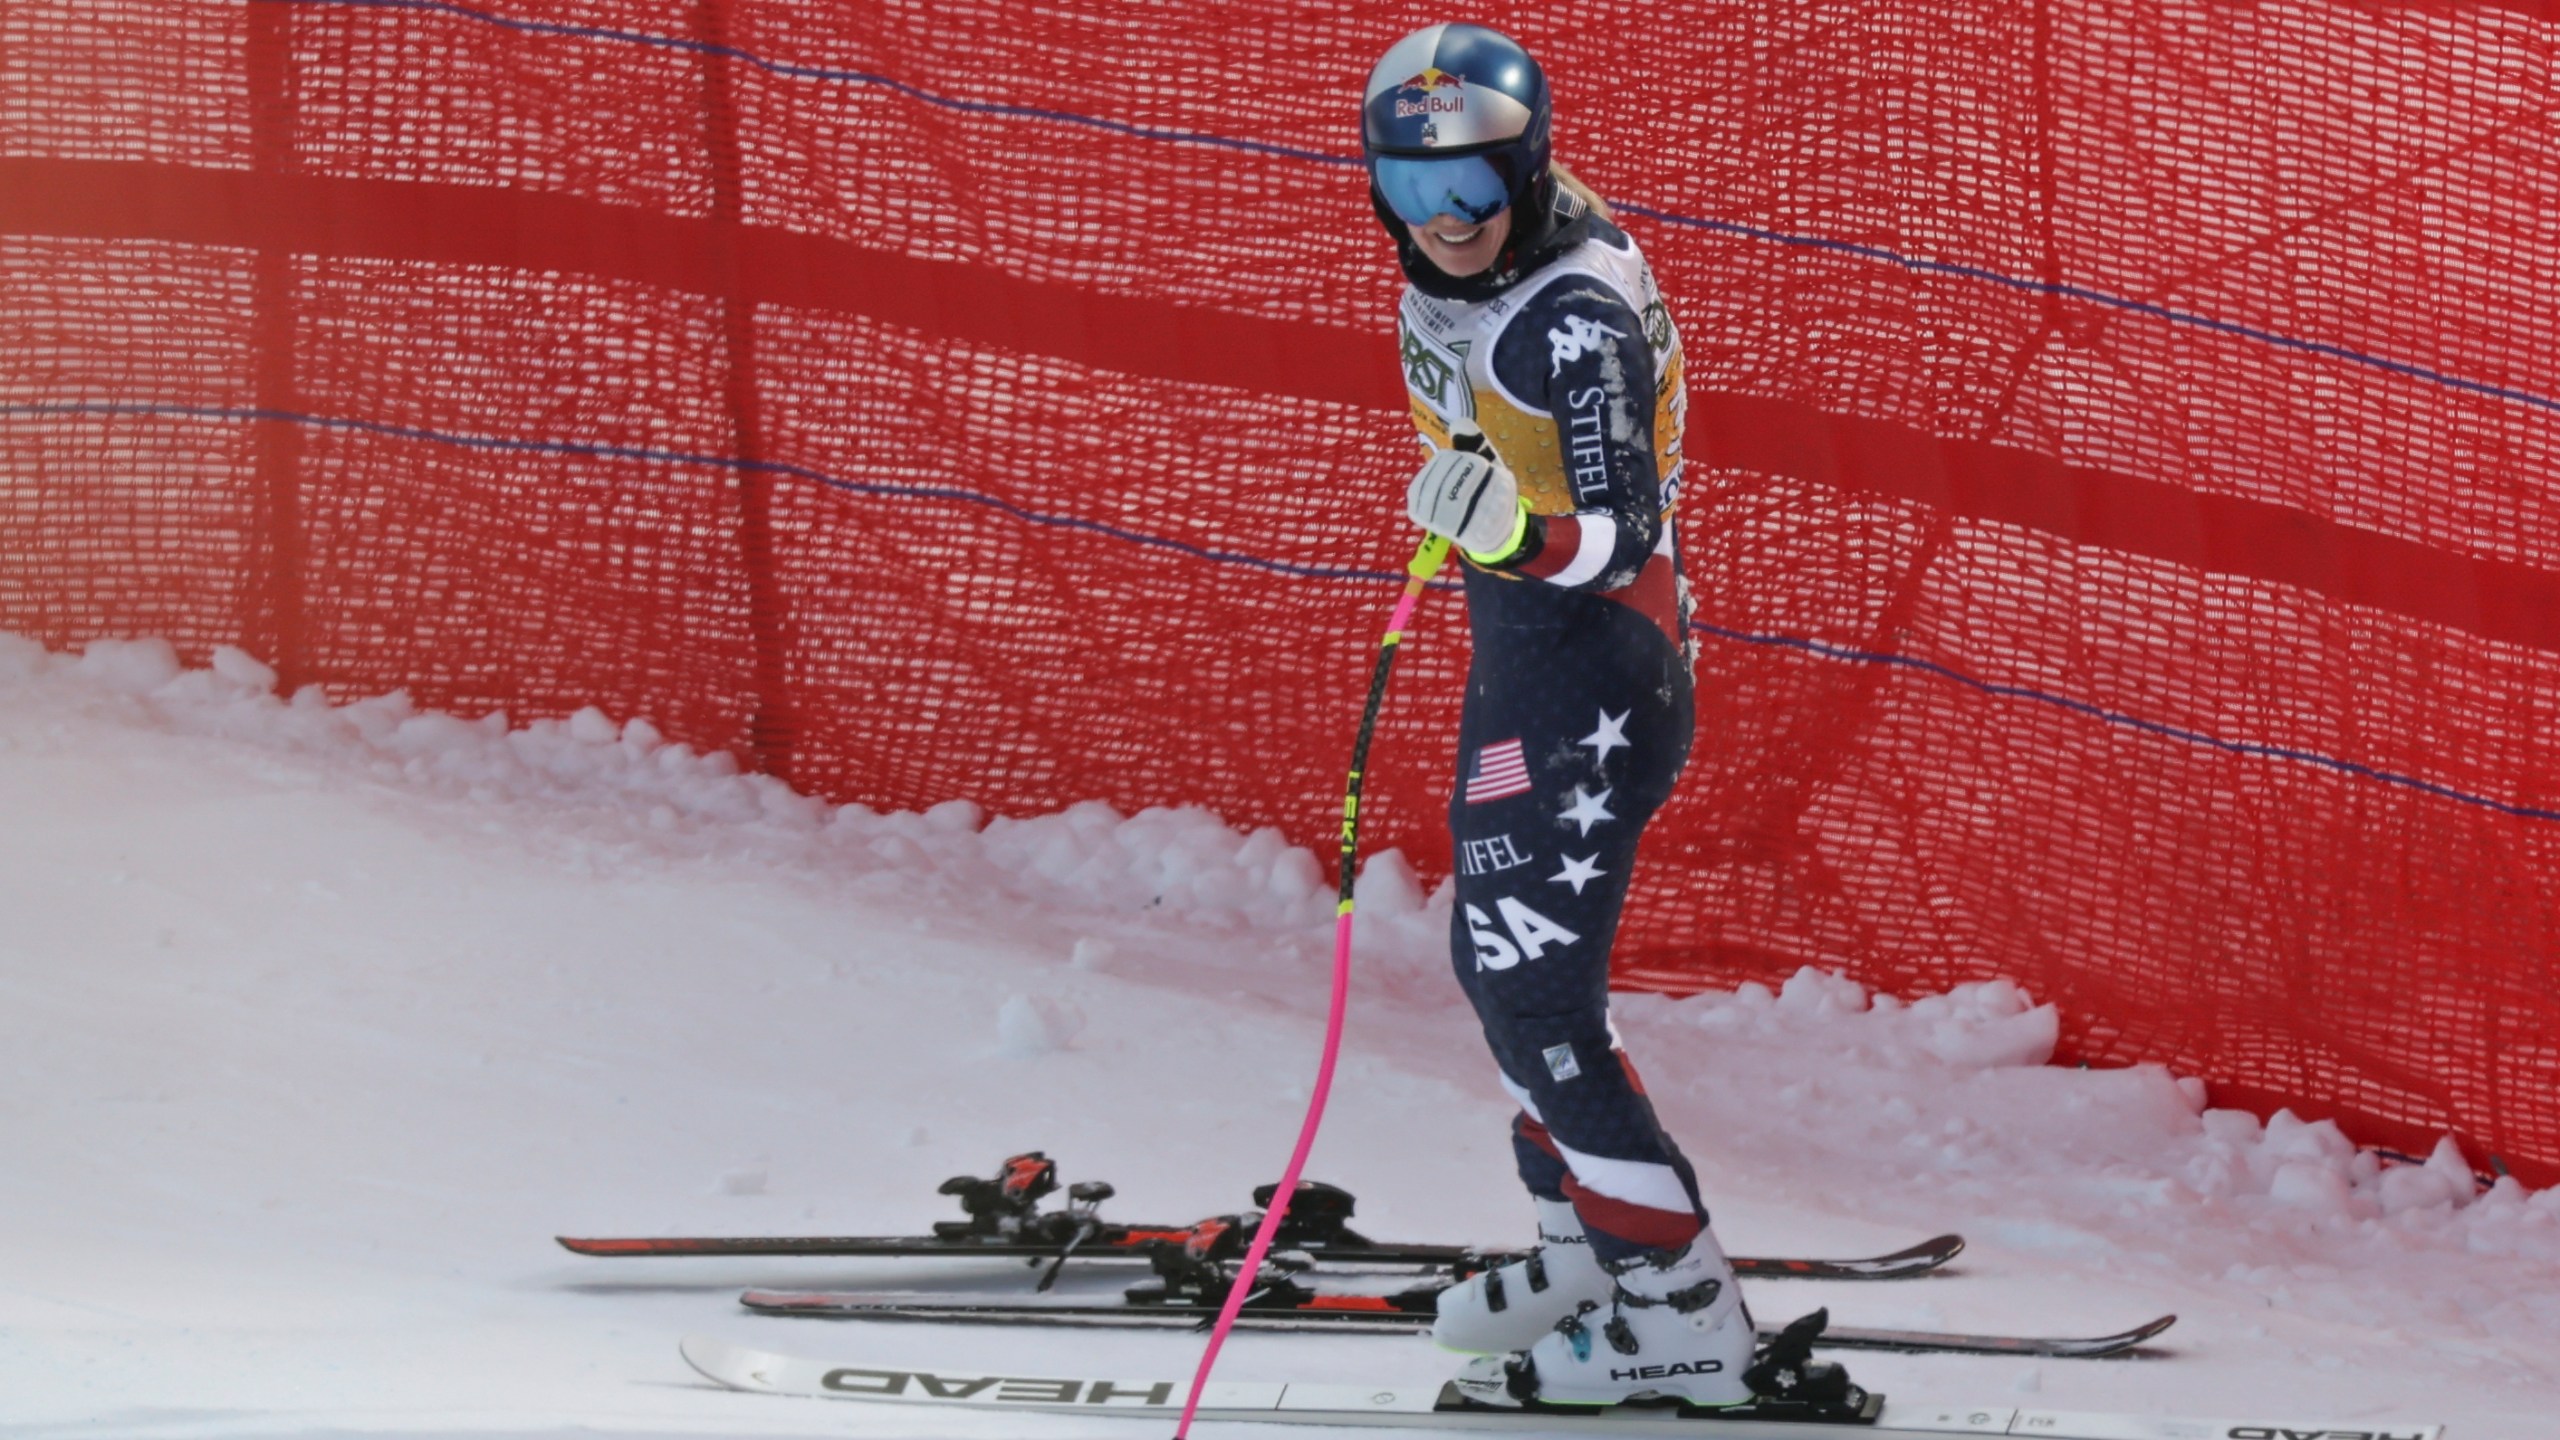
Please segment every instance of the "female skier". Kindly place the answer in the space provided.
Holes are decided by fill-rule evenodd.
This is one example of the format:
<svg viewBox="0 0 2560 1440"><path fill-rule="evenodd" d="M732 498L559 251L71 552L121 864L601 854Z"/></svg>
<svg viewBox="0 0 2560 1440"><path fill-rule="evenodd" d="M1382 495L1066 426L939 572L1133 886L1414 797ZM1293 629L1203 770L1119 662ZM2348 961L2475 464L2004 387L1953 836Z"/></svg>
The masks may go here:
<svg viewBox="0 0 2560 1440"><path fill-rule="evenodd" d="M1412 416L1431 455L1407 490L1409 517L1461 552L1473 643L1449 816L1457 871L1452 958L1519 1112L1512 1124L1520 1174L1533 1198L1543 1244L1527 1258L1451 1288L1441 1300L1434 1336L1451 1349L1496 1353L1469 1366L1470 1389L1546 1401L1607 1402L1655 1392L1715 1406L1748 1402L1754 1328L1707 1218L1692 1169L1660 1125L1608 1020L1609 954L1643 826L1668 795L1690 747L1694 701L1672 515L1680 479L1684 395L1678 337L1645 260L1602 203L1550 157L1550 94L1535 59L1499 32L1446 23L1406 36L1377 63L1365 90L1362 128L1373 202L1408 280L1398 322Z"/></svg>

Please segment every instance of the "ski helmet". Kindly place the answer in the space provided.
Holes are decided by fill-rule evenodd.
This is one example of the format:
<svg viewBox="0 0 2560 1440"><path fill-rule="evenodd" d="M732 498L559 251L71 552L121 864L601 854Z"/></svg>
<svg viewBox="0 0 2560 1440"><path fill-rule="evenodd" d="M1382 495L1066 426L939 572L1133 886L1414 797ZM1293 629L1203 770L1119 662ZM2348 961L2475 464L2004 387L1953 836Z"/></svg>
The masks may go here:
<svg viewBox="0 0 2560 1440"><path fill-rule="evenodd" d="M1551 162L1551 109L1547 82L1535 59L1515 41L1486 27L1450 22L1426 27L1396 42L1374 67L1364 93L1362 130L1374 210L1395 244L1406 277L1427 293L1449 299L1487 299L1586 237L1592 222L1587 206L1555 180ZM1480 223L1509 208L1513 213L1510 234L1493 267L1474 276L1452 277L1437 269L1414 242L1409 229L1443 213Z"/></svg>
<svg viewBox="0 0 2560 1440"><path fill-rule="evenodd" d="M1451 23L1428 26L1393 44L1372 70L1363 99L1363 145L1378 203L1386 213L1414 225L1444 213L1480 223L1506 207L1526 207L1550 181L1550 99L1543 71L1525 49L1497 31L1471 24Z"/></svg>

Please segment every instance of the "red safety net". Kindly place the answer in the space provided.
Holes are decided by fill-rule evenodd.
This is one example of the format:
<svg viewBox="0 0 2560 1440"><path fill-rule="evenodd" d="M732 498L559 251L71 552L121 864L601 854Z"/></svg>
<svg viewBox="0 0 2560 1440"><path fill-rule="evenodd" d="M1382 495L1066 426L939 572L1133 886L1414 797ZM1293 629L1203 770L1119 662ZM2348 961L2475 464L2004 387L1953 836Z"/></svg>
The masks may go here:
<svg viewBox="0 0 2560 1440"><path fill-rule="evenodd" d="M1397 282L1353 160L1356 94L1371 57L1436 10L1347 0L696 0L5 0L0 27L0 625L62 647L113 634L248 645L294 684L530 718L596 702L839 799L902 807L968 795L1001 811L1192 802L1322 847L1408 530L1395 512L1411 464L1390 327ZM2071 1058L2166 1062L2235 1101L2339 1117L2363 1138L2421 1147L2442 1130L2536 1180L2560 1179L2560 502L2560 183L2548 141L2557 29L2538 7L1955 0L1925 7L1578 0L1505 9L1554 78L1560 153L1627 211L1683 326L1693 402L1684 536L1702 631L1700 744L1679 798L1655 826L1618 959L1627 982L1676 989L1825 965L1899 992L2007 975L2064 1008ZM1464 634L1458 601L1436 597L1407 649L1369 780L1368 834L1439 872Z"/></svg>

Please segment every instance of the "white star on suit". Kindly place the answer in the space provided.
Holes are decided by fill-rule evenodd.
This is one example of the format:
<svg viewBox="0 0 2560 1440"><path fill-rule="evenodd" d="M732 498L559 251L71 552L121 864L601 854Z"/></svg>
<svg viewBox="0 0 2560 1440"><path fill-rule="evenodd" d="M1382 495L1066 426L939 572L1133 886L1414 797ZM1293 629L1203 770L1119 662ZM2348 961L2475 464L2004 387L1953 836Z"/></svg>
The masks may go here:
<svg viewBox="0 0 2560 1440"><path fill-rule="evenodd" d="M1586 883L1591 879L1598 878L1606 873L1596 867L1597 854L1581 859L1563 856L1565 867L1562 872L1550 878L1551 883L1571 883L1577 895L1581 894Z"/></svg>
<svg viewBox="0 0 2560 1440"><path fill-rule="evenodd" d="M1604 763L1612 748L1631 748L1631 742L1625 738L1624 727L1632 712L1623 712L1613 718L1604 709L1599 712L1599 723L1594 732L1575 743L1595 748L1595 761Z"/></svg>
<svg viewBox="0 0 2560 1440"><path fill-rule="evenodd" d="M1594 824L1616 818L1606 807L1605 803L1614 790L1605 788L1595 796L1587 794L1580 785L1573 789L1575 804L1559 813L1560 819L1573 821L1579 825L1581 834L1586 837Z"/></svg>

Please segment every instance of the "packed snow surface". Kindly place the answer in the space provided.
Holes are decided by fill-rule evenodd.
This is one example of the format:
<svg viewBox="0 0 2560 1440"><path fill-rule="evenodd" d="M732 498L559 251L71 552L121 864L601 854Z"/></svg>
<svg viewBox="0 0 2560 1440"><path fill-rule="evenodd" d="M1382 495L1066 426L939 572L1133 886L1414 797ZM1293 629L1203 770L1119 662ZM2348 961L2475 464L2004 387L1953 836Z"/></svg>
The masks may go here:
<svg viewBox="0 0 2560 1440"><path fill-rule="evenodd" d="M0 635L0 1341L0 1432L15 1436L1153 1436L1148 1422L874 1409L722 1392L696 1379L675 1352L688 1331L859 1361L1011 1373L1189 1377L1194 1336L824 1324L746 1315L740 1288L1025 1284L1004 1261L582 1260L555 1247L554 1234L917 1232L948 1212L936 1183L1032 1147L1120 1190L1105 1215L1169 1222L1240 1209L1286 1159L1319 1051L1331 945L1331 897L1311 854L1191 809L990 819L962 799L916 815L831 807L597 711L533 724L422 712L397 695L343 706L271 695L272 674L236 650L189 671L159 642L100 642L75 658ZM2149 1359L2076 1362L1849 1354L1854 1374L1897 1398L2152 1414L2313 1417L2356 1429L2443 1422L2450 1440L2539 1440L2560 1434L2560 1193L2475 1187L2448 1147L2423 1165L2384 1165L2326 1126L2202 1109L2200 1086L2162 1071L2049 1068L2055 1014L2006 982L1902 1001L1808 969L1774 990L1621 999L1620 1024L1734 1251L1860 1255L1957 1229L1972 1245L1948 1275L1885 1285L1754 1284L1764 1318L1828 1305L1841 1323L2096 1334L2171 1311L2182 1318ZM1357 1192L1361 1228L1383 1238L1523 1243L1529 1217L1509 1171L1508 1107L1445 967L1446 907L1389 855L1364 874L1352 1024L1332 1110L1309 1172ZM1223 1379L1411 1380L1455 1365L1425 1339L1241 1335L1226 1348ZM1097 1264L1069 1284L1107 1291L1119 1273Z"/></svg>

